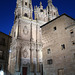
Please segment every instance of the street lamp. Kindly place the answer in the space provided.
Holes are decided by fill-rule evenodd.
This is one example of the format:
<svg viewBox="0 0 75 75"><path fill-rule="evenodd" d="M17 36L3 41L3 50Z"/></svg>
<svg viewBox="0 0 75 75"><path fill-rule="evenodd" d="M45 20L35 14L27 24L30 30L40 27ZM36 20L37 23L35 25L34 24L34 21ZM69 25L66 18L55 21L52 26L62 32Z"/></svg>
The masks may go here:
<svg viewBox="0 0 75 75"><path fill-rule="evenodd" d="M1 69L0 74L0 75L4 75L4 73Z"/></svg>

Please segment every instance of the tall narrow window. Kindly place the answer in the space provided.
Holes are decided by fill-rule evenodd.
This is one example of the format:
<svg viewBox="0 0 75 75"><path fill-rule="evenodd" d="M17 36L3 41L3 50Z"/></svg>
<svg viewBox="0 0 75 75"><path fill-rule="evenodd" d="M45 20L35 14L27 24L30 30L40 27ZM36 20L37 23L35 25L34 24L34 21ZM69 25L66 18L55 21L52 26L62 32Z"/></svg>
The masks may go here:
<svg viewBox="0 0 75 75"><path fill-rule="evenodd" d="M49 15L49 12L48 13Z"/></svg>
<svg viewBox="0 0 75 75"><path fill-rule="evenodd" d="M47 49L47 54L50 54L50 49Z"/></svg>
<svg viewBox="0 0 75 75"><path fill-rule="evenodd" d="M64 44L62 45L61 46L62 50L65 49L65 44Z"/></svg>

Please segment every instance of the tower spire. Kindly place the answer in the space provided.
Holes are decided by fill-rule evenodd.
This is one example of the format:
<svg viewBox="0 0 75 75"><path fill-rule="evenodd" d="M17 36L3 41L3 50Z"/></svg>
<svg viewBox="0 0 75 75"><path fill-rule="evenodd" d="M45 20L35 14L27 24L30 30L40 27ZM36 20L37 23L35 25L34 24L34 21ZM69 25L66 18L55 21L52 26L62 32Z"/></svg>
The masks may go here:
<svg viewBox="0 0 75 75"><path fill-rule="evenodd" d="M55 18L59 15L58 12L57 8L52 4L52 0L48 0L48 21L49 21Z"/></svg>
<svg viewBox="0 0 75 75"><path fill-rule="evenodd" d="M40 2L40 8L43 9L42 2Z"/></svg>
<svg viewBox="0 0 75 75"><path fill-rule="evenodd" d="M48 3L52 3L52 0L48 0Z"/></svg>
<svg viewBox="0 0 75 75"><path fill-rule="evenodd" d="M22 10L22 16L27 18L32 19L33 8L32 8L32 0L22 0L22 7L25 8ZM25 9L25 10L24 10Z"/></svg>
<svg viewBox="0 0 75 75"><path fill-rule="evenodd" d="M40 2L40 6L42 6L42 2Z"/></svg>

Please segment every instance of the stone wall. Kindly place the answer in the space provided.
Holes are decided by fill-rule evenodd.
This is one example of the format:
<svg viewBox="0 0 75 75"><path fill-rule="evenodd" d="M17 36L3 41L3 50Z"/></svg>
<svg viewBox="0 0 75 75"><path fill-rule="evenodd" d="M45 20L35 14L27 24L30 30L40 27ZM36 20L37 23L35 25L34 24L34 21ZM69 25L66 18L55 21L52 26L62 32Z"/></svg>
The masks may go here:
<svg viewBox="0 0 75 75"><path fill-rule="evenodd" d="M60 74L65 75L73 75L75 74L74 69L75 71L75 63L74 65L75 61L74 62L75 58L75 44L74 44L71 42L74 42L75 43L74 41L75 39L75 21L71 18L65 15L62 16L54 20L46 25L42 27L42 32L43 48L43 67L44 75L62 75ZM71 30L73 30L72 34L71 31Z"/></svg>

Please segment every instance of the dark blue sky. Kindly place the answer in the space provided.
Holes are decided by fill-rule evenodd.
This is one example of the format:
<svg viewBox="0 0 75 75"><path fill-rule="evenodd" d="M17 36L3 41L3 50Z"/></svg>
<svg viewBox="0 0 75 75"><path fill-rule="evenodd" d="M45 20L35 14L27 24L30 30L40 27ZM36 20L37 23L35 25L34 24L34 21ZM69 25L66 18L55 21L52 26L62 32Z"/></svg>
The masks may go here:
<svg viewBox="0 0 75 75"><path fill-rule="evenodd" d="M14 13L16 5L16 0L0 0L0 31L5 33L8 34L10 33L8 32L10 32L13 25L14 19ZM55 7L57 7L60 15L64 13L65 13L74 18L75 18L75 0L53 0L53 3ZM33 6L38 5L39 6L40 1L41 1L45 9L47 5L47 0L32 0Z"/></svg>

